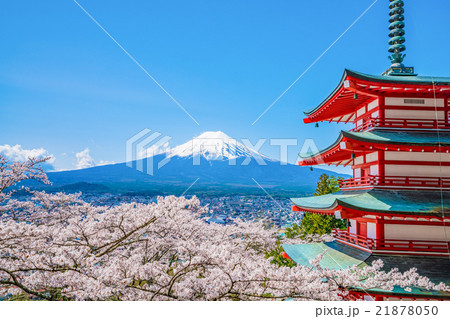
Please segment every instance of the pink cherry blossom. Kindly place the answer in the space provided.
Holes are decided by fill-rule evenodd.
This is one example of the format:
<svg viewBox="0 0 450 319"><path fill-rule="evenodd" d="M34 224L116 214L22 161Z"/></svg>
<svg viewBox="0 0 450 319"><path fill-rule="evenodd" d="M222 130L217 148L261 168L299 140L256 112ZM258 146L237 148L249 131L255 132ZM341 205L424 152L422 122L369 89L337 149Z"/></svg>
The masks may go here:
<svg viewBox="0 0 450 319"><path fill-rule="evenodd" d="M48 183L46 175L38 166L44 160L32 159L23 163L10 163L0 156L0 297L24 293L33 298L51 300L63 299L80 300L279 300L290 298L297 300L340 300L344 298L348 287L392 289L396 285L403 287L416 286L428 289L449 290L445 285L435 285L426 278L419 276L414 269L403 273L395 269L388 272L381 271L382 262L375 262L372 266L333 270L320 267L320 256L311 262L315 269L298 265L292 268L277 266L265 258L264 252L273 248L277 241L278 228L265 228L263 222L244 222L237 219L234 224L225 226L207 222L201 217L207 208L201 206L198 199L171 196L159 197L157 203L148 204L128 203L113 207L95 206L80 200L80 194L49 194L45 192L27 190L31 196L26 200L18 200L11 197L13 186L24 180L35 179Z"/></svg>

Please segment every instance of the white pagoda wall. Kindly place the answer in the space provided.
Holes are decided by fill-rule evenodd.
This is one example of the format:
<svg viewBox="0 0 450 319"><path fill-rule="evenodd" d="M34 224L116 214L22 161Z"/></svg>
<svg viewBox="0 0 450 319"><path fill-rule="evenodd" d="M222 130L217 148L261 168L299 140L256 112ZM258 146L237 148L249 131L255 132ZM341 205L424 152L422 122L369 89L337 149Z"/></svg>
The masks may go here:
<svg viewBox="0 0 450 319"><path fill-rule="evenodd" d="M386 239L393 239L416 240L446 241L450 241L450 227L437 226L417 225L386 224L385 223L384 235Z"/></svg>
<svg viewBox="0 0 450 319"><path fill-rule="evenodd" d="M376 224L374 223L368 222L367 225L367 237L369 238L376 239Z"/></svg>
<svg viewBox="0 0 450 319"><path fill-rule="evenodd" d="M432 120L441 119L439 120L445 119L445 111L437 111L436 113L435 107L444 107L444 99L421 98L395 97L385 97L385 105L393 107L398 106L409 106L408 110L402 109L394 109L390 108L385 110L385 118L400 119L427 119ZM423 103L407 103L408 99L409 100L423 101ZM428 108L431 110L415 110L414 107Z"/></svg>
<svg viewBox="0 0 450 319"><path fill-rule="evenodd" d="M450 177L450 166L437 166L415 165L385 165L385 176L408 176L429 177Z"/></svg>
<svg viewBox="0 0 450 319"><path fill-rule="evenodd" d="M385 112L385 117L388 119L406 119L429 120L437 120L435 119L441 120L445 119L445 111L438 111L436 112L433 110L428 111L424 110L410 110L390 109L386 109Z"/></svg>
<svg viewBox="0 0 450 319"><path fill-rule="evenodd" d="M432 108L437 107L444 107L444 99L440 98L436 99L432 98L428 98L406 97L386 97L385 100L385 105L394 106L404 106L419 107L417 106L424 107L428 107ZM407 100L421 100L424 102L422 103L408 103ZM409 110L406 111L409 112Z"/></svg>
<svg viewBox="0 0 450 319"><path fill-rule="evenodd" d="M450 166L442 165L427 165L427 162L437 163L441 162L450 164L450 153L411 152L405 152L385 151L385 161L402 161L398 164L385 164L385 176L410 176L433 177L450 177ZM420 162L422 163L414 163L408 164L409 161Z"/></svg>
<svg viewBox="0 0 450 319"><path fill-rule="evenodd" d="M377 97L377 99L373 101L368 104L368 111L370 111L379 106L379 100Z"/></svg>
<svg viewBox="0 0 450 319"><path fill-rule="evenodd" d="M363 125L363 118L367 118L368 117L373 118L377 118L379 115L379 111L374 111L372 110L379 106L379 99L377 99L373 101L357 110L355 115L358 120L356 122L356 126L360 126Z"/></svg>
<svg viewBox="0 0 450 319"><path fill-rule="evenodd" d="M374 152L366 154L366 155L364 160L364 156L358 156L355 158L354 165L367 164L369 165L370 169L370 175L378 175L379 171L378 162L378 152ZM357 178L361 177L361 168L355 168L354 171L354 177ZM372 165L370 164L373 163Z"/></svg>
<svg viewBox="0 0 450 319"><path fill-rule="evenodd" d="M378 160L378 152L373 152L366 155L366 162L371 163L369 162L374 162Z"/></svg>
<svg viewBox="0 0 450 319"><path fill-rule="evenodd" d="M357 225L357 224L356 220L354 220L350 219L349 222L350 223L349 232L353 234L356 234L357 228L356 229Z"/></svg>
<svg viewBox="0 0 450 319"><path fill-rule="evenodd" d="M411 161L420 161L439 162L441 161L450 163L450 153L442 153L420 152L413 152L391 151L384 152L385 156L385 160Z"/></svg>

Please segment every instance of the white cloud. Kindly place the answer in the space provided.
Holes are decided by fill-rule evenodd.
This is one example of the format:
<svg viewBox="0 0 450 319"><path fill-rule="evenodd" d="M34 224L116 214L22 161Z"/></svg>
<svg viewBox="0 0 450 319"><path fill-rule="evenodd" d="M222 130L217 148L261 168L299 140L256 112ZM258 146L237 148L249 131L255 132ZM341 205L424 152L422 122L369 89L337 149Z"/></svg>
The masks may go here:
<svg viewBox="0 0 450 319"><path fill-rule="evenodd" d="M53 164L55 162L55 158L53 154L49 154L49 152L43 148L35 149L23 149L21 145L17 145L11 146L7 144L3 145L0 145L0 154L4 155L8 160L15 161L25 161L32 157L49 157L51 158L45 163L49 164Z"/></svg>
<svg viewBox="0 0 450 319"><path fill-rule="evenodd" d="M95 162L93 158L90 156L90 152L89 148L87 148L82 151L77 153L76 154L77 163L75 165L76 169L82 169L91 167L95 166Z"/></svg>
<svg viewBox="0 0 450 319"><path fill-rule="evenodd" d="M54 155L49 153L46 149L42 148L30 149L23 149L21 145L16 145L12 146L7 144L3 145L0 145L0 155L3 155L7 160L14 161L18 161L22 162L27 160L28 158L35 157L39 158L42 157L50 157L50 159L41 166L47 171L58 171L65 170L60 168L58 169L54 167L54 164L56 159ZM80 169L103 165L116 164L112 161L107 161L101 160L97 164L94 159L91 157L89 148L87 148L75 154L76 158L75 168ZM67 156L66 152L59 155L62 156Z"/></svg>
<svg viewBox="0 0 450 319"><path fill-rule="evenodd" d="M88 168L96 166L100 166L114 164L116 163L112 161L108 161L100 160L97 164L90 154L90 152L89 148L87 148L82 151L77 153L76 154L77 163L75 165L76 169L81 169Z"/></svg>
<svg viewBox="0 0 450 319"><path fill-rule="evenodd" d="M97 166L109 165L114 164L116 163L113 161L107 161L101 160L98 164Z"/></svg>

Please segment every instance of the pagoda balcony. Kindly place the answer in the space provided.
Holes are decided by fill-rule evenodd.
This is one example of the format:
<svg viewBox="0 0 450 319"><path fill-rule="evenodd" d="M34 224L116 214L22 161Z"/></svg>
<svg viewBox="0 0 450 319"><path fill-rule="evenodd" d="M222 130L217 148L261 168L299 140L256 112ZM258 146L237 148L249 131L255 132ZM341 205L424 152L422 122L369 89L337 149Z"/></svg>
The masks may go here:
<svg viewBox="0 0 450 319"><path fill-rule="evenodd" d="M358 235L351 233L347 230L333 229L333 237L339 242L360 248L372 252L384 254L418 254L416 255L424 254L447 255L449 254L449 246L450 242L442 241L412 240L388 239L374 239Z"/></svg>
<svg viewBox="0 0 450 319"><path fill-rule="evenodd" d="M339 186L341 190L347 190L355 188L381 188L424 189L441 188L450 189L450 177L423 177L401 176L381 176L369 175L364 177L354 178L339 181Z"/></svg>
<svg viewBox="0 0 450 319"><path fill-rule="evenodd" d="M370 119L363 124L358 126L351 130L353 132L361 132L366 131L377 128L414 129L426 130L443 129L450 129L450 123L445 120L423 119L418 120L416 119L408 119L378 118Z"/></svg>

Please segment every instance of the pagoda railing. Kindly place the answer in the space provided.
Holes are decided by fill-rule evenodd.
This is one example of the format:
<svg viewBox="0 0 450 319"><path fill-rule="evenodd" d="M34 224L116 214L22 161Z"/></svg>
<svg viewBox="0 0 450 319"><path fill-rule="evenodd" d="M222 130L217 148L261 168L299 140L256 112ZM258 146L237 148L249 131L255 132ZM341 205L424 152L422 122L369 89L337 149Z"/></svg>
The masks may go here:
<svg viewBox="0 0 450 319"><path fill-rule="evenodd" d="M386 119L378 118L374 118L368 120L361 125L357 126L350 131L357 132L366 131L373 128L383 127L384 128L397 128L420 129L450 129L450 124L447 120L424 119L416 120L418 119L400 119L384 118Z"/></svg>
<svg viewBox="0 0 450 319"><path fill-rule="evenodd" d="M387 239L374 239L350 233L348 230L333 229L333 237L337 240L341 241L374 251L386 251L409 252L426 252L445 253L449 253L449 242L443 241L413 240Z"/></svg>
<svg viewBox="0 0 450 319"><path fill-rule="evenodd" d="M374 245L373 239L358 235L350 233L347 229L343 230L339 229L333 229L332 232L333 236L335 239L345 241L349 243L354 244L358 246L366 248L371 249L375 246Z"/></svg>
<svg viewBox="0 0 450 319"><path fill-rule="evenodd" d="M405 176L381 176L369 175L363 177L340 180L339 183L340 188L344 190L357 187L380 187L425 188L450 188L450 177L427 177Z"/></svg>

